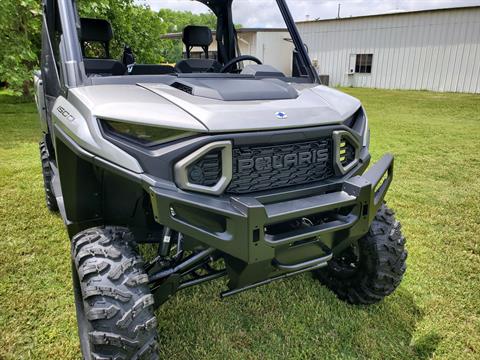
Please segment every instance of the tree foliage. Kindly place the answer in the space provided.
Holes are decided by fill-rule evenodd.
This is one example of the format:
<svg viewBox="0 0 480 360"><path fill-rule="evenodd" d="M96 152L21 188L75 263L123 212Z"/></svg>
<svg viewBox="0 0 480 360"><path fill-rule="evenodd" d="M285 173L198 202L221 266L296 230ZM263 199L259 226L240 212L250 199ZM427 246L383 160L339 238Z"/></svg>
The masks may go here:
<svg viewBox="0 0 480 360"><path fill-rule="evenodd" d="M213 30L216 28L216 16L211 12L199 14L194 14L188 11L180 12L167 9L161 9L158 14L166 26L166 33L173 33L180 32L188 25L200 25L207 26ZM166 40L162 40L163 55L165 62L172 63L182 57L183 46L181 42L177 40Z"/></svg>
<svg viewBox="0 0 480 360"><path fill-rule="evenodd" d="M7 82L12 89L25 95L30 94L30 87L33 69L37 68L39 64L41 17L41 9L38 0L1 0L0 3L0 42L0 82Z"/></svg>
<svg viewBox="0 0 480 360"><path fill-rule="evenodd" d="M79 8L80 16L87 17L108 19L112 25L114 33L114 38L111 44L111 53L114 58L120 58L125 44L129 45L134 51L138 61L156 63L163 60L159 41L154 41L154 39L158 39L160 35L166 33L166 25L162 23L161 19L158 14L143 6L138 6L134 5L132 0L99 0L95 1L81 0L79 3Z"/></svg>
<svg viewBox="0 0 480 360"><path fill-rule="evenodd" d="M121 57L124 45L128 45L132 48L139 63L151 63L174 62L182 56L182 46L181 42L174 40L161 39L162 35L174 32L180 32L186 25L204 25L214 30L216 26L216 17L212 12L197 14L187 11L175 11L167 9L162 9L158 12L152 11L148 6L135 5L132 0L99 0L95 1L87 0L80 0L79 5L79 11L82 16L108 19L112 24L115 36L111 45L113 57Z"/></svg>
<svg viewBox="0 0 480 360"><path fill-rule="evenodd" d="M158 12L151 10L148 6L135 4L134 0L78 0L78 7L81 16L107 19L112 23L114 38L111 44L111 53L113 58L120 58L125 44L133 49L138 63L152 63L173 62L182 56L182 44L175 40L161 40L162 35L172 32L180 32L187 25L206 25L213 29L216 25L216 17L211 13L195 14L190 12L162 9ZM0 39L0 82L6 82L11 89L25 95L29 95L32 82L32 72L39 67L41 43L40 37L41 31L41 8L39 0L0 0L0 31L2 35Z"/></svg>

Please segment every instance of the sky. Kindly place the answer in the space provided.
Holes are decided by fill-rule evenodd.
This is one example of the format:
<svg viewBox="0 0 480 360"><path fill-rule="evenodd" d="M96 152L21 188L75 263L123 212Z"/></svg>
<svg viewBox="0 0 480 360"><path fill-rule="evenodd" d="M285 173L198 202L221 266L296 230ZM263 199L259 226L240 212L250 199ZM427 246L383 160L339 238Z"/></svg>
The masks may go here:
<svg viewBox="0 0 480 360"><path fill-rule="evenodd" d="M338 13L338 7L340 3L340 16L345 17L403 11L407 11L476 5L480 5L480 0L286 0L296 21L336 18ZM282 26L283 24L274 0L234 0L234 21L245 27L269 27ZM188 0L136 0L137 3L149 5L152 9L167 8L197 12L203 12L207 10L206 6L196 1Z"/></svg>

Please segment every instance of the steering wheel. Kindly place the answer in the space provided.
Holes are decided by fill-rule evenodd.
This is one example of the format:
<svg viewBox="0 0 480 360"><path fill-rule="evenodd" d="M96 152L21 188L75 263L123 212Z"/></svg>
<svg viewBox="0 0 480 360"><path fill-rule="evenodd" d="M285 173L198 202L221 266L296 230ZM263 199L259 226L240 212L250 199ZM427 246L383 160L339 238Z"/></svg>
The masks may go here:
<svg viewBox="0 0 480 360"><path fill-rule="evenodd" d="M249 55L242 55L237 57L236 57L227 62L220 71L220 73L225 73L230 71L233 66L234 65L240 62L249 60L252 61L256 62L257 64L261 65L262 63L259 59L253 56Z"/></svg>

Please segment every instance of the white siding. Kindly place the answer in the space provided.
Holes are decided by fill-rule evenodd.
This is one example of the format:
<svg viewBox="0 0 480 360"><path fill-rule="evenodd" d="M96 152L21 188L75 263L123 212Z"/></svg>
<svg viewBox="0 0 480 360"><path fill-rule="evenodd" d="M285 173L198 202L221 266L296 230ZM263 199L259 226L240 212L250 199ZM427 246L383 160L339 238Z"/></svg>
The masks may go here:
<svg viewBox="0 0 480 360"><path fill-rule="evenodd" d="M330 85L395 89L404 89L480 93L480 7L475 8L456 9L333 20L298 23L298 27L309 49L310 55L320 75L330 75ZM349 74L350 57L355 54L373 54L372 74Z"/></svg>
<svg viewBox="0 0 480 360"><path fill-rule="evenodd" d="M292 71L293 51L293 44L285 39L291 38L288 32L257 32L256 51L249 54L253 55L260 59L262 63L271 65L288 76L291 76Z"/></svg>
<svg viewBox="0 0 480 360"><path fill-rule="evenodd" d="M291 37L287 31L263 31L259 30L257 31L239 32L237 37L241 55L251 55L260 59L262 63L271 65L290 77L292 73L293 51L293 45L291 41L286 41ZM216 36L213 34L213 41L209 48L209 52L217 52L217 43ZM203 49L195 47L192 52L203 54ZM187 50L184 45L184 52Z"/></svg>

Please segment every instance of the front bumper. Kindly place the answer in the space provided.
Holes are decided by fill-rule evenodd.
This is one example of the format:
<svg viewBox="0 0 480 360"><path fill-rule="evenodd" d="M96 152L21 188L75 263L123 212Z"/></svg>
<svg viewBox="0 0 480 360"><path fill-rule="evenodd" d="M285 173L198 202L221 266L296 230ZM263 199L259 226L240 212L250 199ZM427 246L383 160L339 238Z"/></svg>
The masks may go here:
<svg viewBox="0 0 480 360"><path fill-rule="evenodd" d="M392 155L386 154L363 175L343 178L341 181L325 183L321 185L286 191L274 195L217 197L182 191L171 187L153 186L149 188L155 219L165 225L206 246L214 248L246 265L263 264L263 271L276 271L285 272L298 270L312 265L342 250L355 240L366 234L375 215L392 181L394 160ZM284 232L269 232L272 225L285 223L294 220L319 215L328 220Z"/></svg>

